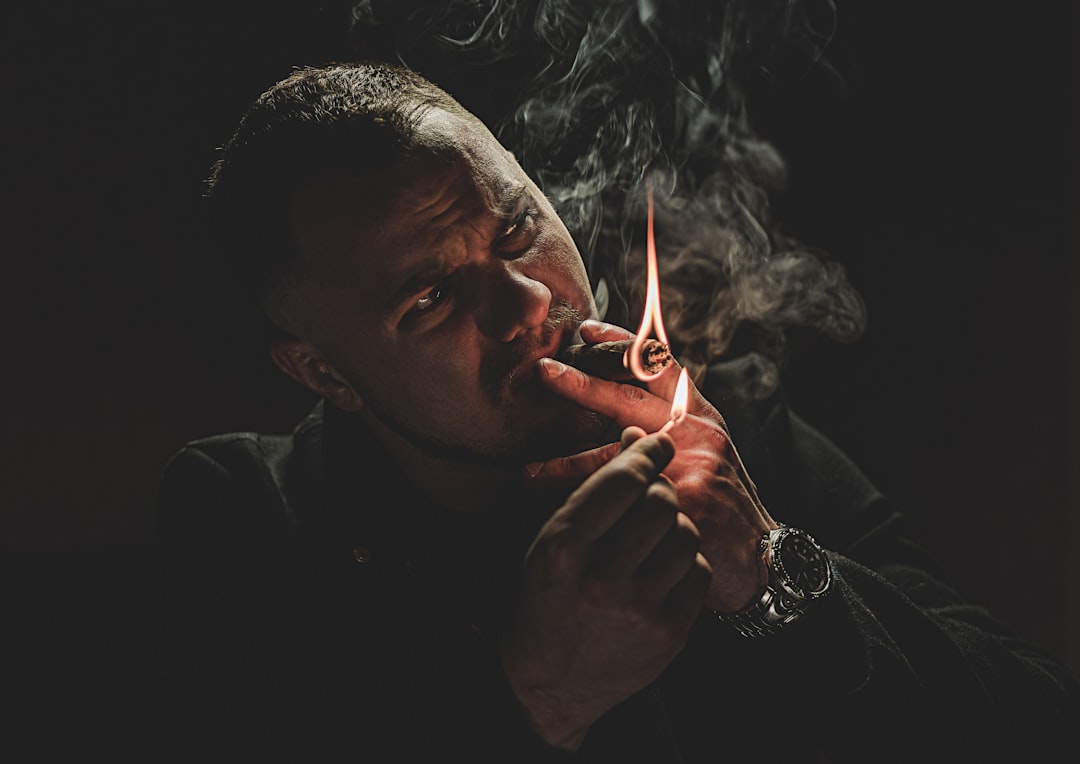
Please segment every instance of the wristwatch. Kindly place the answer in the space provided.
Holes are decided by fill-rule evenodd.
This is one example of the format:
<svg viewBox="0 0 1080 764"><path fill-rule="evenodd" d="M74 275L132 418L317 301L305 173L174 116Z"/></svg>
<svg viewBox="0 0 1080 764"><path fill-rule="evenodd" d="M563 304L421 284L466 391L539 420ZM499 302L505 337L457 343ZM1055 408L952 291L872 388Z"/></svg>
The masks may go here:
<svg viewBox="0 0 1080 764"><path fill-rule="evenodd" d="M768 581L761 597L745 610L730 614L717 614L721 621L729 624L745 637L765 636L782 630L803 616L814 602L826 596L830 592L833 576L831 566L825 552L806 531L782 525L763 536L764 557L768 570Z"/></svg>

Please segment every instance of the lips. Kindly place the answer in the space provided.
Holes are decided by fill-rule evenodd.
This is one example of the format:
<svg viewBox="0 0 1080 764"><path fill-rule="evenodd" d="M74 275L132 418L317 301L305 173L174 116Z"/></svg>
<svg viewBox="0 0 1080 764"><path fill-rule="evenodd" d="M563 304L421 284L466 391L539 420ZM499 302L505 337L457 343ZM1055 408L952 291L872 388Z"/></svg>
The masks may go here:
<svg viewBox="0 0 1080 764"><path fill-rule="evenodd" d="M554 333L550 342L543 347L535 351L527 353L525 360L508 376L509 388L515 390L533 381L536 376L536 365L540 358L555 357L561 349L580 340L580 334L577 326L567 324L562 326L560 330Z"/></svg>

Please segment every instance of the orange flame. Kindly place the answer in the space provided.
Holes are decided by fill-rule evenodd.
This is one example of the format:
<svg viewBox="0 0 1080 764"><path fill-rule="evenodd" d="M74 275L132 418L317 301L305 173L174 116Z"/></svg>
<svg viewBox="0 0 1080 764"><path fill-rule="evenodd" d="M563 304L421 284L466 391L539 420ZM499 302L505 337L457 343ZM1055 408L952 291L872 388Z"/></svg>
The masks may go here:
<svg viewBox="0 0 1080 764"><path fill-rule="evenodd" d="M671 408L670 418L672 423L677 423L683 419L687 412L689 379L685 366L681 371L673 398Z"/></svg>
<svg viewBox="0 0 1080 764"><path fill-rule="evenodd" d="M634 343L624 356L624 362L638 380L645 381L655 379L661 372L654 374L647 373L642 364L642 348L646 340L655 332L656 338L665 344L669 344L663 323L660 301L659 281L653 222L653 199L651 183L648 174L645 178L648 208L647 227L647 290L643 316Z"/></svg>
<svg viewBox="0 0 1080 764"><path fill-rule="evenodd" d="M669 344L664 327L660 299L659 280L654 230L653 198L651 180L646 172L645 179L647 198L647 235L646 244L647 266L647 290L643 316L633 344L624 356L624 364L640 381L649 381L659 376L663 371L654 374L647 373L642 364L642 347L652 334L665 345ZM688 374L685 366L681 371L671 406L671 418L664 430L682 420L686 414L688 394Z"/></svg>

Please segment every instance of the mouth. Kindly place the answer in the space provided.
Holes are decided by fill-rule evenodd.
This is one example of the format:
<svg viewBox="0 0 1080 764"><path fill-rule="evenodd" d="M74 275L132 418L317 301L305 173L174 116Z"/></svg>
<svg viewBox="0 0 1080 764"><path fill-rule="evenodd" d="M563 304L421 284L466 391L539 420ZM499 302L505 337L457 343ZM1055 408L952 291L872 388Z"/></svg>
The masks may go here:
<svg viewBox="0 0 1080 764"><path fill-rule="evenodd" d="M546 357L554 358L564 349L569 346L581 342L580 328L580 322L575 322L571 324L564 324L551 334L551 340L536 350L526 353L524 360L507 376L509 390L517 390L525 386L539 386L536 380L536 365L539 360Z"/></svg>

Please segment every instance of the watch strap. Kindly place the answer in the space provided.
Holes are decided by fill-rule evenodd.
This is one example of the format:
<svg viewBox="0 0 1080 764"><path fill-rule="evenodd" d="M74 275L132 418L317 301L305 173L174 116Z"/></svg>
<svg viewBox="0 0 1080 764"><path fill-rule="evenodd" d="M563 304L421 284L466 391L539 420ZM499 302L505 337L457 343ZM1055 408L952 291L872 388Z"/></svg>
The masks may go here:
<svg viewBox="0 0 1080 764"><path fill-rule="evenodd" d="M768 582L760 597L744 610L728 614L716 613L720 621L731 626L744 637L762 637L781 631L804 615L813 601L825 595L824 591L808 598L798 597L777 583L773 557L775 546L783 533L796 532L818 546L808 534L780 525L775 529L765 533L762 539L761 551L769 571ZM828 581L832 578L830 570Z"/></svg>
<svg viewBox="0 0 1080 764"><path fill-rule="evenodd" d="M730 625L743 636L748 637L766 636L781 630L798 619L805 612L805 608L799 608L794 600L767 586L761 596L749 607L736 613L728 614L717 613L719 620Z"/></svg>

